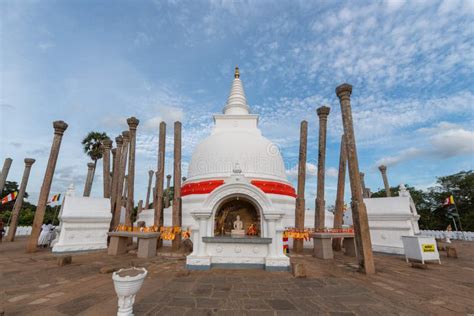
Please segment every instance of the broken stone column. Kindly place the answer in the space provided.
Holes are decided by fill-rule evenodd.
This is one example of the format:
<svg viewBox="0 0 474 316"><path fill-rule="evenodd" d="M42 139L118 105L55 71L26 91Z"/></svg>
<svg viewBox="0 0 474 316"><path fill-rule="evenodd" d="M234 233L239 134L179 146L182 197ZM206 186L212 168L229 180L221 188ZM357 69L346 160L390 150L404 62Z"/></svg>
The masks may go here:
<svg viewBox="0 0 474 316"><path fill-rule="evenodd" d="M163 225L163 189L165 166L165 161L166 129L166 123L162 121L160 124L159 131L158 157L157 165L156 180L155 184L156 188L156 202L154 205L154 225L159 227ZM173 224L174 222L174 212L173 214ZM175 137L175 143L176 141L176 135ZM158 244L161 245L161 243Z"/></svg>
<svg viewBox="0 0 474 316"><path fill-rule="evenodd" d="M54 136L49 158L39 197L32 228L31 234L26 248L27 252L35 252L37 248L37 244L43 222L47 202L50 191L54 173L57 161L61 143L64 132L69 125L63 121L53 121L54 132Z"/></svg>
<svg viewBox="0 0 474 316"><path fill-rule="evenodd" d="M91 192L93 177L94 170L95 166L93 162L92 164L91 162L87 164L88 170L88 171L85 183L83 195L85 197L89 197Z"/></svg>
<svg viewBox="0 0 474 316"><path fill-rule="evenodd" d="M387 171L387 167L384 165L380 165L379 168L380 172L381 172L385 189L387 198L388 197L391 197L391 193L386 171Z"/></svg>
<svg viewBox="0 0 474 316"><path fill-rule="evenodd" d="M170 206L170 199L169 195L170 187L170 182L172 177L169 173L166 177L167 179L167 185L166 190L167 194L166 194L164 203L164 207L167 208Z"/></svg>
<svg viewBox="0 0 474 316"><path fill-rule="evenodd" d="M149 176L147 190L146 198L145 209L149 209L151 189L152 184L153 176L155 172L153 170L149 170L148 172Z"/></svg>
<svg viewBox="0 0 474 316"><path fill-rule="evenodd" d="M143 200L139 200L138 203L137 211L137 215L141 213L143 210Z"/></svg>
<svg viewBox="0 0 474 316"><path fill-rule="evenodd" d="M20 211L22 206L23 200L27 185L31 169L36 159L26 158L24 160L25 166L23 175L21 183L18 194L16 198L14 206L12 212L10 224L7 237L7 241L14 241L15 236L19 218Z"/></svg>
<svg viewBox="0 0 474 316"><path fill-rule="evenodd" d="M118 161L119 163L118 168L117 189L116 194L115 209L114 211L115 215L114 217L115 221L113 227L116 227L120 223L121 211L123 199L123 191L127 161L129 144L129 131L122 131L122 140L123 142L121 148L120 156Z"/></svg>
<svg viewBox="0 0 474 316"><path fill-rule="evenodd" d="M127 123L129 127L130 137L130 148L128 172L128 184L127 182L128 190L127 199L126 216L125 220L127 226L132 224L132 217L134 206L134 188L135 168L135 164L136 132L139 121L136 117L131 117L127 119Z"/></svg>
<svg viewBox="0 0 474 316"><path fill-rule="evenodd" d="M111 194L110 170L110 153L112 146L112 142L111 140L107 138L102 142L103 156L103 190L104 198L110 198Z"/></svg>
<svg viewBox="0 0 474 316"><path fill-rule="evenodd" d="M317 109L317 114L319 118L319 141L318 164L317 189L317 194L315 203L316 207L315 218L315 229L324 229L325 225L325 205L324 194L325 184L324 186L325 178L325 168L326 146L327 120L327 118L330 112L330 107L323 106Z"/></svg>
<svg viewBox="0 0 474 316"><path fill-rule="evenodd" d="M341 139L339 165L338 177L336 198L335 207L334 223L333 226L336 230L342 228L344 211L344 195L345 187L346 165L347 160L346 145L344 134L341 137ZM334 238L332 244L333 250L337 251L341 250L341 238Z"/></svg>
<svg viewBox="0 0 474 316"><path fill-rule="evenodd" d="M375 273L375 269L372 250L366 206L363 200L360 180L359 167L355 139L352 117L350 98L352 90L352 86L348 84L342 84L336 88L336 94L340 100L341 109L347 153L352 200L351 204L354 227L357 250L357 257L360 270L367 274L371 274Z"/></svg>
<svg viewBox="0 0 474 316"><path fill-rule="evenodd" d="M182 221L181 198L181 131L182 127L181 122L178 121L174 123L174 174L173 178L174 182L174 193L173 208L172 225L175 227L181 227ZM181 242L181 234L176 234L176 238L172 242L172 250L178 250Z"/></svg>
<svg viewBox="0 0 474 316"><path fill-rule="evenodd" d="M306 171L307 149L307 132L308 126L307 121L302 121L300 125L300 142L299 151L298 174L298 182L296 203L295 214L295 229L304 229L305 209L305 189ZM296 240L296 238L293 242L293 251L300 254L303 250L303 240Z"/></svg>
<svg viewBox="0 0 474 316"><path fill-rule="evenodd" d="M362 192L363 198L369 198L369 195L368 190L365 185L365 174L362 172L360 172L361 184L362 188Z"/></svg>
<svg viewBox="0 0 474 316"><path fill-rule="evenodd" d="M0 175L0 194L2 193L4 188L9 171L13 160L10 158L6 158L4 162L4 163L1 174Z"/></svg>

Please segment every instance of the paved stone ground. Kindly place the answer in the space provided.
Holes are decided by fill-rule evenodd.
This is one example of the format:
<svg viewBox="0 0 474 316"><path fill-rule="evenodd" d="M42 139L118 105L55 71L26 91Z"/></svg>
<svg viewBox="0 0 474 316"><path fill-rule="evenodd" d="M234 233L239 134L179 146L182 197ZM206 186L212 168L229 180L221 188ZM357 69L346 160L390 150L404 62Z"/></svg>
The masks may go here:
<svg viewBox="0 0 474 316"><path fill-rule="evenodd" d="M105 252L74 256L72 265L58 267L54 256L46 249L34 254L24 253L26 239L20 239L16 242L0 244L0 311L4 311L6 315L115 315L117 302L110 273L99 273L105 267L145 266L150 273L136 298L135 311L136 315L316 315L417 315L424 314L447 315L462 315L474 313L474 242L456 242L460 258L456 259L448 258L442 252L442 265L430 264L426 270L413 268L405 262L403 257L376 254L377 275L367 276L357 273L354 259L337 254L335 260L325 261L313 258L308 254L292 257L292 261L305 263L308 278L298 279L285 272L268 272L256 270L235 270L185 271L183 258L159 257L152 260L137 259L131 254L115 257L108 256Z"/></svg>

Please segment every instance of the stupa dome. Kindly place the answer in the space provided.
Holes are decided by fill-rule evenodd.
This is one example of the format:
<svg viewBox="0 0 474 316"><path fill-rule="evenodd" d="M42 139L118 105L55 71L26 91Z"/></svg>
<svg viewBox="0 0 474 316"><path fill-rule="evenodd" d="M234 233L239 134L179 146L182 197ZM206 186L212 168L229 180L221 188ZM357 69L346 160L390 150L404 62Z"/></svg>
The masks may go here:
<svg viewBox="0 0 474 316"><path fill-rule="evenodd" d="M288 183L285 172L284 162L277 146L263 136L258 128L258 115L250 114L239 72L237 67L232 85L231 91L224 109L224 114L218 114L214 115L215 126L211 135L197 146L192 156L188 171L187 181L194 181L206 179L221 179L239 173L248 178L273 180Z"/></svg>

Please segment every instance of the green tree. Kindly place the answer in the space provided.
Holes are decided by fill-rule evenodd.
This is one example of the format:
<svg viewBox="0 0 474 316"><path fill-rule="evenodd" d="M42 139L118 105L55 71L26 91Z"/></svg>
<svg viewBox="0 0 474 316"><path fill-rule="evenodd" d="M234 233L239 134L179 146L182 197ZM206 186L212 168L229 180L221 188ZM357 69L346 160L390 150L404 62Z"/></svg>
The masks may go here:
<svg viewBox="0 0 474 316"><path fill-rule="evenodd" d="M84 153L85 153L90 157L94 164L94 168L92 177L94 177L97 161L102 158L102 142L106 139L110 139L105 132L98 132L90 131L84 138L81 143L83 146Z"/></svg>
<svg viewBox="0 0 474 316"><path fill-rule="evenodd" d="M474 231L474 174L471 169L468 171L462 171L452 175L438 177L437 186L433 187L429 189L429 196L432 207L432 211L439 219L439 223L435 229L445 229L448 224L452 224L452 219L448 217L447 207L443 205L447 197L453 195L457 210L459 214L463 230L470 231Z"/></svg>

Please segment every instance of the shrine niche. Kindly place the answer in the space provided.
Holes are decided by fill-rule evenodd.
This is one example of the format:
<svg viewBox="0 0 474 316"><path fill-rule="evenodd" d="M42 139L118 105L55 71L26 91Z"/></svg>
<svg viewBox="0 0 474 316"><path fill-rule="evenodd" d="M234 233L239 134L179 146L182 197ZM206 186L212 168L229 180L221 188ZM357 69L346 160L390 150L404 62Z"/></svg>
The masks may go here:
<svg viewBox="0 0 474 316"><path fill-rule="evenodd" d="M234 199L224 202L219 208L215 215L214 236L231 236L231 232L234 228L234 223L239 215L243 227L246 236L260 236L261 232L261 224L259 211L257 209L254 204L245 199L239 198L234 198Z"/></svg>

